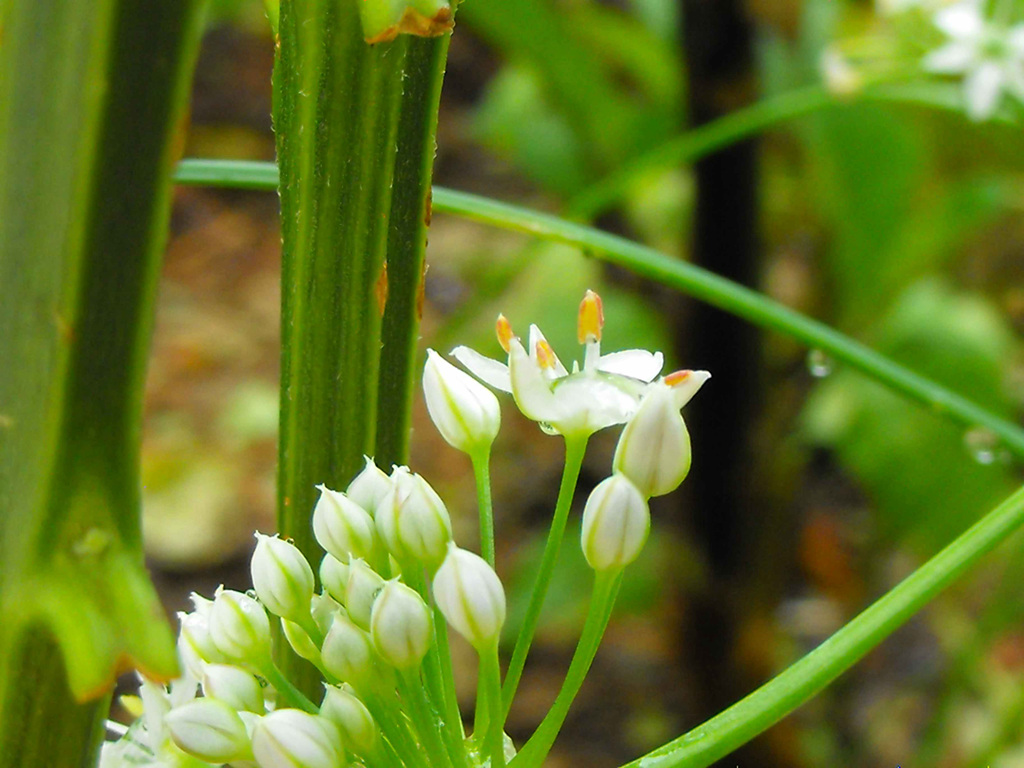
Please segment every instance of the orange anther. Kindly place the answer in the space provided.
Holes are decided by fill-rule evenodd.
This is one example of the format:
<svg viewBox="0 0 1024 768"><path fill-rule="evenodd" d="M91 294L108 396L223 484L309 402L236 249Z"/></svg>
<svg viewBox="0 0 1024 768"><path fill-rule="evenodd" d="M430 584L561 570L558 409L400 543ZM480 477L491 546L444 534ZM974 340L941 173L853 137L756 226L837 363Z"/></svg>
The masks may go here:
<svg viewBox="0 0 1024 768"><path fill-rule="evenodd" d="M671 387L677 386L688 380L693 373L693 370L680 370L665 376L663 380L665 384Z"/></svg>
<svg viewBox="0 0 1024 768"><path fill-rule="evenodd" d="M496 332L499 343L505 352L508 353L510 349L510 342L514 336L511 325L507 319L503 314L499 314L496 324Z"/></svg>
<svg viewBox="0 0 1024 768"><path fill-rule="evenodd" d="M602 302L598 294L588 289L580 305L578 319L578 339L581 344L590 341L600 341L604 320Z"/></svg>
<svg viewBox="0 0 1024 768"><path fill-rule="evenodd" d="M548 370L553 370L556 365L556 357L554 352L549 343L545 340L539 340L536 344L536 357L538 365L543 369Z"/></svg>

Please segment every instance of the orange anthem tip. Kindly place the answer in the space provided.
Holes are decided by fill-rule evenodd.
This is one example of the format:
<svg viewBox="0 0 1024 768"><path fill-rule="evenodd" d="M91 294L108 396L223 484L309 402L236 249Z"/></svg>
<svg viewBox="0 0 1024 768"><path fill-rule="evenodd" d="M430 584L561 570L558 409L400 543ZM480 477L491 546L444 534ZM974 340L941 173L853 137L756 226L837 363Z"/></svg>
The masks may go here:
<svg viewBox="0 0 1024 768"><path fill-rule="evenodd" d="M588 289L580 305L578 319L578 339L581 344L590 341L599 341L604 322L603 307L600 295Z"/></svg>
<svg viewBox="0 0 1024 768"><path fill-rule="evenodd" d="M536 344L536 356L538 365L542 368L548 370L555 368L555 354L549 343L545 340L539 340Z"/></svg>
<svg viewBox="0 0 1024 768"><path fill-rule="evenodd" d="M505 352L508 353L510 349L510 342L514 335L510 323L503 314L499 314L496 324L496 332L499 343Z"/></svg>
<svg viewBox="0 0 1024 768"><path fill-rule="evenodd" d="M671 387L677 386L687 380L693 372L692 370L680 370L665 376L663 380L665 384Z"/></svg>

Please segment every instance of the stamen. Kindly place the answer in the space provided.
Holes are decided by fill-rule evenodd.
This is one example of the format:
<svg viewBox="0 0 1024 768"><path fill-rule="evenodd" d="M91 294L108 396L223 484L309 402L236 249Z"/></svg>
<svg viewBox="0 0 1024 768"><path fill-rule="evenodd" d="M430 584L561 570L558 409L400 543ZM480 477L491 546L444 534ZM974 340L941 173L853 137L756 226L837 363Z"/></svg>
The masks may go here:
<svg viewBox="0 0 1024 768"><path fill-rule="evenodd" d="M507 319L503 314L499 314L496 324L496 330L498 341L505 352L509 354L510 348L510 343L514 335L510 322Z"/></svg>
<svg viewBox="0 0 1024 768"><path fill-rule="evenodd" d="M544 340L539 340L535 345L537 363L543 370L554 370L556 358L555 354L549 343Z"/></svg>
<svg viewBox="0 0 1024 768"><path fill-rule="evenodd" d="M690 378L693 373L693 370L681 370L672 373L664 377L663 382L670 387L675 387L680 385Z"/></svg>
<svg viewBox="0 0 1024 768"><path fill-rule="evenodd" d="M588 289L580 305L578 319L578 339L581 344L590 341L597 341L601 340L601 334L604 322L602 302L598 294Z"/></svg>

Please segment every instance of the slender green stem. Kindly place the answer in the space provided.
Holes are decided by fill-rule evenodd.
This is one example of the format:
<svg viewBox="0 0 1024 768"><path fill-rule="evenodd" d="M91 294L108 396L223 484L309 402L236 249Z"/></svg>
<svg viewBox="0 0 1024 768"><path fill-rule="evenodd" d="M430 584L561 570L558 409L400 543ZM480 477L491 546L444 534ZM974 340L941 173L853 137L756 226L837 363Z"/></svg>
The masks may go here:
<svg viewBox="0 0 1024 768"><path fill-rule="evenodd" d="M385 737L399 757L401 765L407 768L432 768L426 760L415 739L406 720L397 707L397 702L391 694L382 696L370 691L359 689L357 693L377 723Z"/></svg>
<svg viewBox="0 0 1024 768"><path fill-rule="evenodd" d="M480 651L480 675L483 682L481 693L485 702L485 708L487 715L485 722L475 724L475 733L479 733L480 729L485 729L481 743L485 754L490 757L490 767L504 768L505 764L503 726L504 722L498 649L498 644L496 640L489 648Z"/></svg>
<svg viewBox="0 0 1024 768"><path fill-rule="evenodd" d="M483 557L491 567L495 568L495 537L489 463L490 453L489 445L471 455L477 491L481 546L481 552Z"/></svg>
<svg viewBox="0 0 1024 768"><path fill-rule="evenodd" d="M503 691L504 712L506 717L513 700L538 623L560 549L573 497L586 449L588 438L567 438L565 444L566 450L565 463L554 514L528 607L506 674Z"/></svg>
<svg viewBox="0 0 1024 768"><path fill-rule="evenodd" d="M435 602L433 605L435 642L443 691L445 730L445 739L451 756L459 768L465 768L466 760L464 743L465 735L455 687L454 674L448 639L446 620Z"/></svg>
<svg viewBox="0 0 1024 768"><path fill-rule="evenodd" d="M612 612L622 579L622 570L596 572L588 614L568 671L554 703L534 733L511 763L514 768L535 768L543 764L563 724L573 701L578 693L595 657Z"/></svg>
<svg viewBox="0 0 1024 768"><path fill-rule="evenodd" d="M440 657L442 652L447 653L447 643L442 650L437 638L435 630L435 641L429 650L423 664L423 672L430 696L438 705L443 712L449 712L447 700L447 691L443 678L443 673ZM417 567L409 567L403 576L407 584L412 588L416 590L428 605L433 605L433 598L427 586L427 581L421 569Z"/></svg>
<svg viewBox="0 0 1024 768"><path fill-rule="evenodd" d="M629 768L705 768L764 731L806 702L859 660L980 559L1024 524L1024 488L1021 488L949 545L814 650L757 690L713 718L667 744L628 764Z"/></svg>
<svg viewBox="0 0 1024 768"><path fill-rule="evenodd" d="M402 699L406 704L406 710L420 738L420 742L427 753L431 767L454 765L446 747L441 738L441 724L433 706L428 697L424 683L417 670L400 670Z"/></svg>
<svg viewBox="0 0 1024 768"><path fill-rule="evenodd" d="M827 354L834 360L847 364L903 395L928 407L936 413L970 427L981 426L994 432L1011 452L1024 458L1024 429L951 390L899 364L824 324L792 310L753 291L700 268L672 258L653 249L595 229L516 206L470 194L435 187L433 201L434 210L577 247L590 255L623 267L764 327L783 333ZM206 161L189 161L179 167L178 180L190 183L213 183L220 178L206 171ZM264 164L264 188L271 188L275 178L273 165Z"/></svg>
<svg viewBox="0 0 1024 768"><path fill-rule="evenodd" d="M316 704L308 698L285 676L274 662L269 659L258 667L258 671L277 691L281 701L291 707L297 708L316 715L320 711Z"/></svg>

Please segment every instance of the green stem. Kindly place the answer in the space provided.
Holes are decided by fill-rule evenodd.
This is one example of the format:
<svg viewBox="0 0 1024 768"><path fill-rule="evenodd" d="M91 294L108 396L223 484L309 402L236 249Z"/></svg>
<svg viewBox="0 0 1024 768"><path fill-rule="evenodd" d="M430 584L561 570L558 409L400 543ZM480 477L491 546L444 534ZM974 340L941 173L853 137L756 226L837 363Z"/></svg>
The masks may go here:
<svg viewBox="0 0 1024 768"><path fill-rule="evenodd" d="M503 691L503 702L505 717L510 709L538 623L557 559L586 449L587 437L577 438L566 437L565 444L566 451L564 467L554 514L528 607L513 652L506 674Z"/></svg>
<svg viewBox="0 0 1024 768"><path fill-rule="evenodd" d="M410 730L408 723L397 707L397 703L390 694L383 696L360 689L357 693L379 726L383 734L400 758L400 764L406 768L432 768L426 761Z"/></svg>
<svg viewBox="0 0 1024 768"><path fill-rule="evenodd" d="M1020 488L1000 505L814 650L757 690L713 718L652 752L628 764L629 768L705 768L764 731L810 699L865 655L986 554L1024 524L1024 488Z"/></svg>
<svg viewBox="0 0 1024 768"><path fill-rule="evenodd" d="M512 762L513 768L534 768L541 765L546 758L595 657L612 612L622 579L621 570L596 572L588 614L568 671L555 701L537 729Z"/></svg>
<svg viewBox="0 0 1024 768"><path fill-rule="evenodd" d="M481 546L481 552L484 559L491 567L495 568L495 540L493 510L489 467L490 445L471 455L477 491Z"/></svg>
<svg viewBox="0 0 1024 768"><path fill-rule="evenodd" d="M650 248L592 228L520 207L466 193L435 187L433 201L435 210L576 247L601 260L618 265L759 325L783 333L827 354L836 361L844 363L939 414L969 427L982 426L996 434L1011 452L1024 458L1024 429L951 390L882 355L824 324L792 310L754 291ZM219 183L216 168L207 173L206 161L191 161L180 167L179 180L191 183ZM263 188L271 188L275 178L272 164L263 164ZM252 184L251 166L247 166L247 177Z"/></svg>
<svg viewBox="0 0 1024 768"><path fill-rule="evenodd" d="M499 660L498 653L498 644L496 640L489 648L480 651L480 676L483 682L481 689L487 715L483 723L475 723L475 736L481 727L485 729L481 743L485 754L490 757L490 767L505 768L503 727L504 723Z"/></svg>
<svg viewBox="0 0 1024 768"><path fill-rule="evenodd" d="M432 767L443 766L455 766L441 737L441 724L429 699L423 682L417 670L403 670L400 674L402 682L402 695L408 706L408 714L412 721L429 758L429 762Z"/></svg>
<svg viewBox="0 0 1024 768"><path fill-rule="evenodd" d="M443 690L445 729L445 740L453 760L459 768L465 768L466 760L464 743L465 737L455 686L454 675L448 639L446 620L436 603L433 605L435 640L439 669Z"/></svg>
<svg viewBox="0 0 1024 768"><path fill-rule="evenodd" d="M259 666L257 671L277 690L282 702L291 707L300 709L315 715L320 711L316 704L308 698L287 678L273 661L269 659Z"/></svg>

